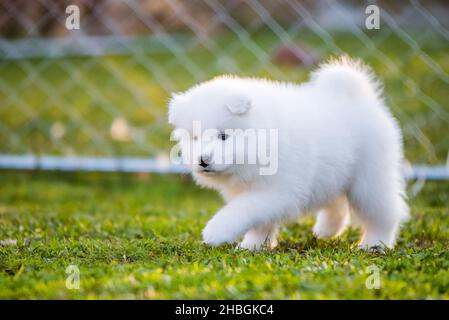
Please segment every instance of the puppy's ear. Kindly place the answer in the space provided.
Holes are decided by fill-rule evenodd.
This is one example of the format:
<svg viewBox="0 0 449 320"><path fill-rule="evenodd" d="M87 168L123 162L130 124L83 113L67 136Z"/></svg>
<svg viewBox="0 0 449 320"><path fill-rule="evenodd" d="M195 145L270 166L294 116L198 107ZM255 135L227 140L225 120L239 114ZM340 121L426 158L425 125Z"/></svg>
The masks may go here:
<svg viewBox="0 0 449 320"><path fill-rule="evenodd" d="M175 125L176 119L177 110L179 107L179 105L183 99L183 94L178 92L179 93L172 93L170 98L168 116L168 122L173 125Z"/></svg>
<svg viewBox="0 0 449 320"><path fill-rule="evenodd" d="M229 111L233 114L238 115L242 115L248 112L251 107L251 102L248 98L244 97L240 97L236 99L227 103L226 106Z"/></svg>

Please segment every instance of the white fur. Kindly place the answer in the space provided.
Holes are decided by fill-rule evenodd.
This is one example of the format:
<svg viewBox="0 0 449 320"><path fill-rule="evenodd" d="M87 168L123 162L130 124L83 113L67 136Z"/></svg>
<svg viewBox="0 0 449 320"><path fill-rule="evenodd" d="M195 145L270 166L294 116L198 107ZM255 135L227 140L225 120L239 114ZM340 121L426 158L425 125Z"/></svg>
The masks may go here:
<svg viewBox="0 0 449 320"><path fill-rule="evenodd" d="M300 85L263 80L223 76L198 85L183 93L175 95L170 103L169 122L177 127L192 130L192 121L200 120L204 128L243 128L276 128L279 133L279 143L278 172L273 175L259 175L258 165L240 164L214 166L215 174L206 174L200 171L197 164L192 164L193 176L199 184L217 189L224 197L226 204L208 223L203 232L204 242L214 246L239 240L243 236L242 248L259 249L264 245L275 246L278 226L307 212L320 211L313 231L319 238L328 238L340 235L347 226L350 211L361 225L363 233L360 246L365 248L382 245L393 248L400 225L408 216L408 207L405 201L404 188L400 169L403 157L401 132L395 120L382 99L380 86L370 71L359 62L344 57L323 65L313 73L309 82Z"/></svg>

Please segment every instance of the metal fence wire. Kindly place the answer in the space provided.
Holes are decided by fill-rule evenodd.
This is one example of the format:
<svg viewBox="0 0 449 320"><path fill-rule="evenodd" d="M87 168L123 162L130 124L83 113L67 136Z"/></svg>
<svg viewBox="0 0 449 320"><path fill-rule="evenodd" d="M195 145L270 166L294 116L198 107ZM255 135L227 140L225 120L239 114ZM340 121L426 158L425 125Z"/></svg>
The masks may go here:
<svg viewBox="0 0 449 320"><path fill-rule="evenodd" d="M130 157L148 158L150 162L138 162L143 170L156 171L177 171L166 163L172 142L168 141L171 129L166 122L167 101L171 92L184 90L196 83L224 73L292 81L305 81L309 72L321 62L331 56L345 53L362 59L371 66L384 83L386 100L402 126L407 161L431 167L417 167L424 176L447 177L449 106L449 3L445 1L336 1L204 0L192 1L170 0L79 0L75 1L49 0L0 0L0 167L32 168L37 166L70 170L82 167L110 170L133 168L130 162L120 162ZM74 17L66 10L70 4L79 8L79 29L67 28L67 19ZM379 28L369 28L366 23L371 11L366 9L370 4L379 8Z"/></svg>

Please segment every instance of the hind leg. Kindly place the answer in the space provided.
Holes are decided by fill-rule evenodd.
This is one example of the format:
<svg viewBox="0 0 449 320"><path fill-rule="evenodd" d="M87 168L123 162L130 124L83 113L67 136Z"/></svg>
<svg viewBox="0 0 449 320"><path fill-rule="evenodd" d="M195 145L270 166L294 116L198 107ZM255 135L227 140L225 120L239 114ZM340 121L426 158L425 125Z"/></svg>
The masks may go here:
<svg viewBox="0 0 449 320"><path fill-rule="evenodd" d="M276 238L278 231L278 226L273 224L269 224L267 225L259 226L251 229L246 233L242 242L240 243L239 247L243 249L256 250L260 250L265 244L269 249L274 248L277 244Z"/></svg>
<svg viewBox="0 0 449 320"><path fill-rule="evenodd" d="M381 247L385 246L390 248L394 247L398 231L401 224L408 216L408 207L403 198L403 187L398 173L385 171L375 173L366 171L365 175L359 175L350 190L349 196L349 200L354 210L354 214L361 225L363 233L359 246L361 248Z"/></svg>
<svg viewBox="0 0 449 320"><path fill-rule="evenodd" d="M318 213L317 220L314 226L313 231L315 235L319 238L323 239L327 239L341 235L344 231L349 221L349 210L347 200L345 196L338 197L330 203L322 210Z"/></svg>

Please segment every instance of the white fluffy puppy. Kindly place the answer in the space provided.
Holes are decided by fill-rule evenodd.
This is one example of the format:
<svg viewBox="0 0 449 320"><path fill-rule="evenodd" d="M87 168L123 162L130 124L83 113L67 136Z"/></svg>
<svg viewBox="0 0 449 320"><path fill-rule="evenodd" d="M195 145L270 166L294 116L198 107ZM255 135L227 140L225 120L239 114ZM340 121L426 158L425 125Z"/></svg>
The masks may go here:
<svg viewBox="0 0 449 320"><path fill-rule="evenodd" d="M311 75L311 80L301 85L229 76L219 77L195 86L184 93L174 94L169 107L169 122L177 128L191 133L190 138L181 139L180 145L184 157L193 150L201 150L196 161L190 161L193 176L199 184L217 189L224 197L226 204L208 223L203 232L203 242L214 246L237 241L243 236L241 248L258 249L265 245L274 248L279 226L308 212L319 212L313 232L320 238L328 238L340 235L348 224L350 212L362 229L361 247L385 246L393 247L401 223L408 215L400 166L403 158L401 131L383 100L379 84L366 66L345 57L323 65ZM276 165L272 173L261 174L261 163L224 163L215 155L246 129L276 129L278 144L269 147L267 152L277 151ZM202 130L216 133L207 139L194 133L194 121L200 121ZM230 157L235 160L236 148L225 148L225 153L235 153ZM230 134L226 133L228 129L243 129ZM248 153L248 146L241 152Z"/></svg>

